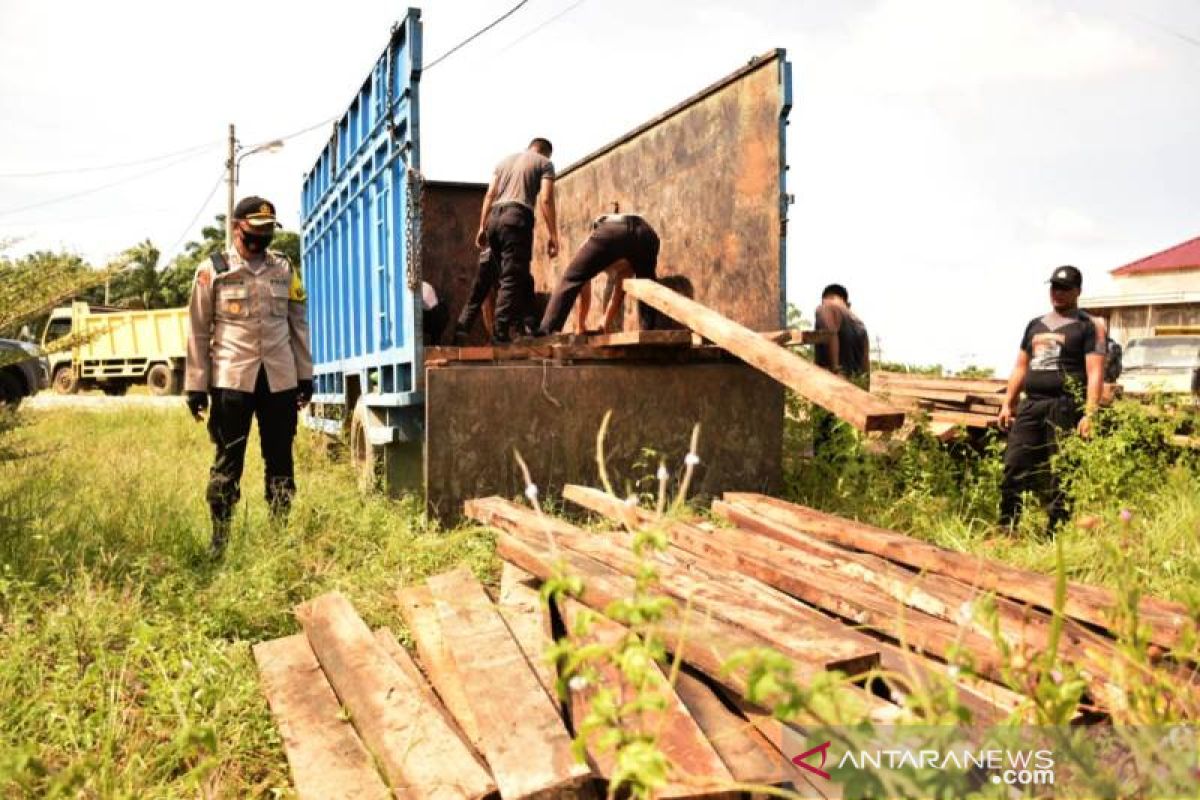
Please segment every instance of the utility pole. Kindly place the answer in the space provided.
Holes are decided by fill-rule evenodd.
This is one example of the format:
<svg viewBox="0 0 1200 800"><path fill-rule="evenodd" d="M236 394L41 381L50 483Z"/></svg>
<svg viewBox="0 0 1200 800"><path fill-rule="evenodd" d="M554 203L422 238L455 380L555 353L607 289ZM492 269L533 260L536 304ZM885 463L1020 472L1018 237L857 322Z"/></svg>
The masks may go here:
<svg viewBox="0 0 1200 800"><path fill-rule="evenodd" d="M225 245L228 250L232 245L232 218L234 210L236 175L236 141L234 124L230 122L228 138L228 152L226 164L227 174L227 212L225 222Z"/></svg>

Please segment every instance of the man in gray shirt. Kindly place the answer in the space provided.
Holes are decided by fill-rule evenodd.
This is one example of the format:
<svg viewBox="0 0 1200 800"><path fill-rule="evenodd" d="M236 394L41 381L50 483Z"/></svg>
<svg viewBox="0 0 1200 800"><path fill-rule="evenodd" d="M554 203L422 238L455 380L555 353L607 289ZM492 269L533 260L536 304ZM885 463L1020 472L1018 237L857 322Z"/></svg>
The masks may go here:
<svg viewBox="0 0 1200 800"><path fill-rule="evenodd" d="M478 247L491 249L490 263L482 263L472 288L471 295L456 324L456 339L468 334L493 283L498 282L493 341L499 343L511 342L511 329L516 326L524 333L532 332L537 326L533 305L533 278L530 270L536 205L540 210L548 231L547 252L552 259L558 254L559 242L553 184L556 172L551 161L552 145L546 138L535 138L525 151L508 156L498 164L484 198L476 241Z"/></svg>

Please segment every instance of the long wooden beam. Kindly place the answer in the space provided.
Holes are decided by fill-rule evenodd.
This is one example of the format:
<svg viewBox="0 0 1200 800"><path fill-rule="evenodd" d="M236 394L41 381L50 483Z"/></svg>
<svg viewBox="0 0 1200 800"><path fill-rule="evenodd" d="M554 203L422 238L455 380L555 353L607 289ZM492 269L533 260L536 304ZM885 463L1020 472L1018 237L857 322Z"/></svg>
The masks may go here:
<svg viewBox="0 0 1200 800"><path fill-rule="evenodd" d="M1053 607L1055 577L1015 567L996 560L943 548L900 533L849 520L785 501L754 493L725 493L726 502L742 505L764 516L839 545L874 554L911 567L950 576L971 585L1043 608ZM1144 596L1139 602L1139 623L1146 626L1154 643L1169 648L1177 643L1188 620L1187 608L1182 604ZM1106 588L1072 582L1068 586L1064 611L1067 616L1105 628L1112 626L1112 615L1117 605L1116 593Z"/></svg>
<svg viewBox="0 0 1200 800"><path fill-rule="evenodd" d="M376 639L344 596L335 591L302 604L294 610L324 671L365 744L374 753L393 788L403 791L409 798L461 798L465 800L484 797L497 789L490 776L475 760L467 743L451 728L420 687L410 678Z"/></svg>
<svg viewBox="0 0 1200 800"><path fill-rule="evenodd" d="M465 567L429 578L427 584L438 611L445 643L454 660L480 733L482 751L503 798L531 798L580 786L590 778L590 769L576 761L571 750L571 739L560 716L483 588Z"/></svg>
<svg viewBox="0 0 1200 800"><path fill-rule="evenodd" d="M303 633L255 644L252 649L259 669L262 686L281 736L297 796L303 800L326 800L330 798L391 798L391 793L375 768L370 754L342 712L336 696Z"/></svg>
<svg viewBox="0 0 1200 800"><path fill-rule="evenodd" d="M629 279L624 282L625 291L635 298L674 318L757 369L864 431L888 431L898 429L904 423L904 412L837 376L810 363L799 356L769 341L757 333L692 300L652 280L644 279Z"/></svg>

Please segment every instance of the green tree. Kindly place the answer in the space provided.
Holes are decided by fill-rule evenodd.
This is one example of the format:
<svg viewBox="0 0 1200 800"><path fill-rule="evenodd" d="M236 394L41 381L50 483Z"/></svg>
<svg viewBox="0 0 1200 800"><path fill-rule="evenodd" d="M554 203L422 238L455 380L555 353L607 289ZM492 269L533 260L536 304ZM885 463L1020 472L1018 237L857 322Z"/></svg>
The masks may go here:
<svg viewBox="0 0 1200 800"><path fill-rule="evenodd" d="M278 230L272 242L270 249L284 255L294 267L299 268L301 263L301 244L299 234L291 231Z"/></svg>

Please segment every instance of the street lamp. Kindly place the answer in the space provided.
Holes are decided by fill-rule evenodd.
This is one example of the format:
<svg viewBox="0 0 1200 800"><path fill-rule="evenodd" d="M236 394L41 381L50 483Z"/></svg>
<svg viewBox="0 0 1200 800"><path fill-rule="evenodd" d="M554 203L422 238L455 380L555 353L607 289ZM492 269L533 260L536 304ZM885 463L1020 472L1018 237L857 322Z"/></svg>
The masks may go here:
<svg viewBox="0 0 1200 800"><path fill-rule="evenodd" d="M228 191L227 200L227 211L225 225L226 233L225 242L228 249L232 244L232 231L235 196L235 189L238 182L239 166L242 160L251 155L262 152L277 152L284 147L284 142L281 138L261 144L239 153L242 148L236 140L234 124L229 124L228 155L226 162Z"/></svg>

